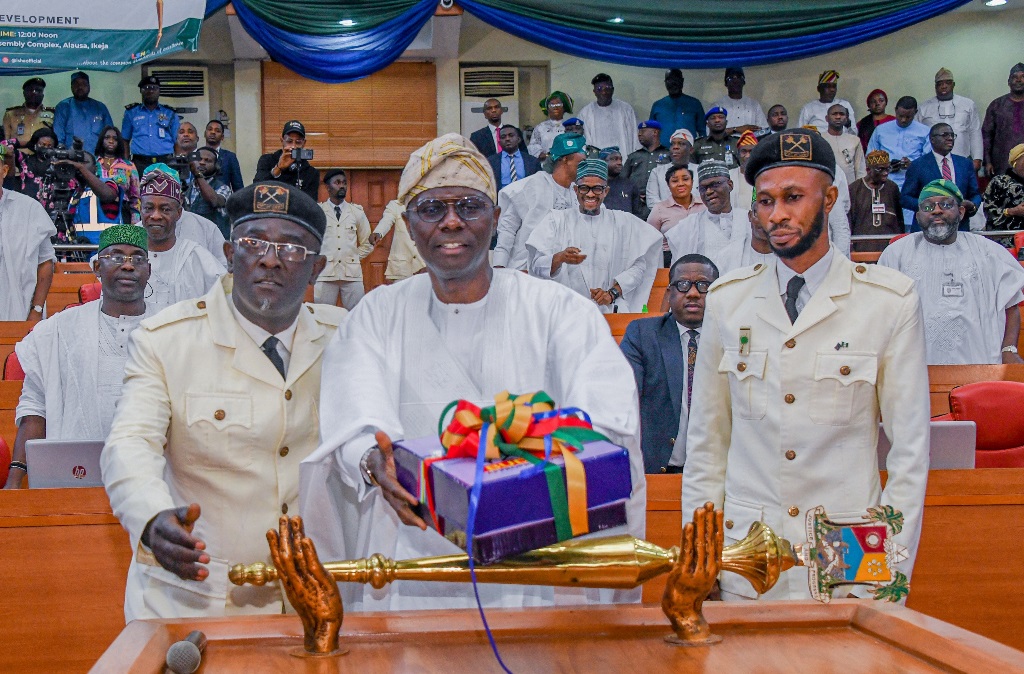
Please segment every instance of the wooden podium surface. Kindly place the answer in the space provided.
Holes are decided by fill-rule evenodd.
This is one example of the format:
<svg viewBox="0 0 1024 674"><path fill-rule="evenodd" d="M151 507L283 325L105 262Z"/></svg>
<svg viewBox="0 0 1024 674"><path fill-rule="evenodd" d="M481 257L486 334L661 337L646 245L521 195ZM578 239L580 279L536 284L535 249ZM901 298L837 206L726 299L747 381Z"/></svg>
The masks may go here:
<svg viewBox="0 0 1024 674"><path fill-rule="evenodd" d="M660 608L644 606L552 608L488 611L488 619L505 664L515 673L576 672L590 674L637 672L843 672L847 674L889 672L1024 672L1024 653L899 606L843 600L824 605L811 602L705 603L705 615L722 642L711 646L682 648L668 644L662 639L672 631ZM443 672L500 672L475 610L363 614L347 615L342 630L342 645L349 653L333 658L301 659L292 655L303 644L300 620L293 616L267 616L254 618L134 622L127 627L91 671L97 674L159 672L169 646L197 628L209 638L200 673L209 674L276 672L356 672L374 674Z"/></svg>

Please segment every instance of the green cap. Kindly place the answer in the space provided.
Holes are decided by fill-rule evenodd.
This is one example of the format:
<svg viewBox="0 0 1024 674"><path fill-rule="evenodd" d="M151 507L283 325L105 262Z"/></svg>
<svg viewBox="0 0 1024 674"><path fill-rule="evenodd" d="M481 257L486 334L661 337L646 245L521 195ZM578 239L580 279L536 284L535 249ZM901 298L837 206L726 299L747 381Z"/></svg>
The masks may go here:
<svg viewBox="0 0 1024 674"><path fill-rule="evenodd" d="M137 225L129 224L117 224L109 227L102 231L99 241L98 250L99 252L112 245L125 244L139 248L145 251L148 250L148 238L145 228Z"/></svg>
<svg viewBox="0 0 1024 674"><path fill-rule="evenodd" d="M919 196L919 200L923 200L931 197L953 197L959 202L963 202L963 195L957 186L951 181L944 179L937 179L929 183L922 188Z"/></svg>
<svg viewBox="0 0 1024 674"><path fill-rule="evenodd" d="M553 161L574 153L586 153L586 141L583 135L575 133L563 133L555 136L549 154Z"/></svg>

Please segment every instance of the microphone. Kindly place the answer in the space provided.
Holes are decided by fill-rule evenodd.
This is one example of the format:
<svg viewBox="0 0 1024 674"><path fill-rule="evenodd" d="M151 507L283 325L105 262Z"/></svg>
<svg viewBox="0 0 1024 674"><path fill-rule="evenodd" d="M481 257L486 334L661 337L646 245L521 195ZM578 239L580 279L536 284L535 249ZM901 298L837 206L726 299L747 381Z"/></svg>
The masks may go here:
<svg viewBox="0 0 1024 674"><path fill-rule="evenodd" d="M166 654L166 665L170 674L192 674L199 668L207 643L207 638L203 632L197 630L190 633L185 640L179 641L171 645Z"/></svg>

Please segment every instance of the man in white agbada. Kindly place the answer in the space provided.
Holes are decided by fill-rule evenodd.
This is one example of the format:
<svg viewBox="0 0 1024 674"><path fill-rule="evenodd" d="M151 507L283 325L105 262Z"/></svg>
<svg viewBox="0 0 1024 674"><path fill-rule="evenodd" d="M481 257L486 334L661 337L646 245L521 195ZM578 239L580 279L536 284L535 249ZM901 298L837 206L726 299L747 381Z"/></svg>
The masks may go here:
<svg viewBox="0 0 1024 674"><path fill-rule="evenodd" d="M921 103L915 119L930 128L936 124L943 123L949 124L956 135L952 153L974 159L976 170L980 169L984 154L982 133L981 129L982 121L974 101L969 98L954 94L955 82L952 72L943 66L936 74L934 83L936 96Z"/></svg>
<svg viewBox="0 0 1024 674"><path fill-rule="evenodd" d="M976 234L956 231L965 211L962 194L952 181L938 179L922 188L917 216L922 231L905 237L887 247L878 263L898 270L915 280L924 315L928 365L1022 363L1017 351L1021 322L1018 305L1023 299L1024 269L1002 245Z"/></svg>
<svg viewBox="0 0 1024 674"><path fill-rule="evenodd" d="M42 311L54 272L55 251L49 238L57 234L56 228L45 210L38 201L22 194L0 188L0 321L39 321L42 317ZM13 164L12 149L0 143L0 184L5 179Z"/></svg>
<svg viewBox="0 0 1024 674"><path fill-rule="evenodd" d="M687 166L693 175L697 176L697 165L690 160L694 141L693 135L688 129L680 128L671 134L669 153L671 159L670 163L657 166L652 171L646 186L646 204L652 208L656 204L672 197L666 179L667 172L671 166ZM693 196L695 203L701 203L700 194L694 182Z"/></svg>
<svg viewBox="0 0 1024 674"><path fill-rule="evenodd" d="M25 443L29 440L46 438L56 440L103 440L109 432L116 402L120 398L129 337L144 317L146 307L144 296L149 276L145 231L135 225L121 224L107 228L100 236L98 255L91 264L103 287L101 300L69 308L43 321L15 347L25 377L15 417L18 428L12 454L14 460L5 488L19 488L25 473Z"/></svg>
<svg viewBox="0 0 1024 674"><path fill-rule="evenodd" d="M393 282L401 280L420 272L424 269L424 263L414 245L402 220L402 215L404 208L397 199L391 201L386 205L381 219L371 234L369 240L371 245L376 246L393 227L395 232L391 242L385 274L385 279Z"/></svg>
<svg viewBox="0 0 1024 674"><path fill-rule="evenodd" d="M671 251L673 261L686 254L699 254L712 259L733 240L744 238L749 229L746 211L732 208L731 193L733 186L728 165L718 160L707 160L698 165L697 174L700 195L707 210L688 216L665 235Z"/></svg>
<svg viewBox="0 0 1024 674"><path fill-rule="evenodd" d="M617 146L625 156L641 148L636 131L638 122L632 106L624 101L613 99L614 85L611 77L603 72L591 79L596 100L590 103L580 110L578 117L583 120L587 143L598 148Z"/></svg>
<svg viewBox="0 0 1024 674"><path fill-rule="evenodd" d="M500 215L497 226L497 239L492 258L493 266L526 271L528 261L526 243L535 226L552 210L576 209L576 197L571 187L579 162L585 158L586 139L581 135L567 132L553 138L548 159L552 162L551 174L544 170L510 184L498 194L498 206Z"/></svg>
<svg viewBox="0 0 1024 674"><path fill-rule="evenodd" d="M628 526L610 532L644 534L645 482L639 443L638 397L632 373L594 303L563 287L513 270L492 269L487 262L488 246L499 214L494 205L495 181L487 161L466 138L450 133L425 145L412 155L400 181L399 198L407 206L404 221L427 266L427 273L372 292L355 308L325 352L322 396L321 447L300 466L300 508L307 534L315 541L320 559L347 559L378 552L399 560L461 551L414 515L409 506L418 502L397 484L390 439L436 436L439 416L449 402L463 398L487 406L501 391L547 391L559 404L588 410L596 429L629 450L633 492L627 507ZM469 584L402 582L377 590L353 583L343 588L347 610L378 610L463 608L475 606ZM585 601L592 598L638 599L638 593L522 586L479 586L485 606L520 606Z"/></svg>
<svg viewBox="0 0 1024 674"><path fill-rule="evenodd" d="M176 226L175 234L178 239L188 239L194 241L211 254L221 265L226 267L226 257L224 251L225 238L216 223L198 214L183 209ZM163 163L157 163L149 166L144 173L144 177L155 171L160 171L172 177L180 183L180 173Z"/></svg>
<svg viewBox="0 0 1024 674"><path fill-rule="evenodd" d="M205 295L227 269L194 240L177 237L177 224L182 213L180 184L168 166L168 171L154 171L148 174L141 186L142 224L147 234L151 270L150 283L152 290L146 299L151 314L177 302Z"/></svg>
<svg viewBox="0 0 1024 674"><path fill-rule="evenodd" d="M800 110L798 123L799 127L815 126L820 134L827 133L828 123L828 109L834 104L842 104L847 110L851 120L856 118L854 108L850 102L837 96L839 73L834 70L827 70L820 75L817 87L819 99L808 102ZM856 133L855 129L849 127L846 133Z"/></svg>
<svg viewBox="0 0 1024 674"><path fill-rule="evenodd" d="M587 159L579 164L574 187L579 201L579 209L552 212L536 227L527 242L530 275L540 278L553 280L594 301L602 312L640 313L648 300L660 261L659 257L662 238L657 230L630 213L606 209L603 204L607 191L608 164L600 159Z"/></svg>

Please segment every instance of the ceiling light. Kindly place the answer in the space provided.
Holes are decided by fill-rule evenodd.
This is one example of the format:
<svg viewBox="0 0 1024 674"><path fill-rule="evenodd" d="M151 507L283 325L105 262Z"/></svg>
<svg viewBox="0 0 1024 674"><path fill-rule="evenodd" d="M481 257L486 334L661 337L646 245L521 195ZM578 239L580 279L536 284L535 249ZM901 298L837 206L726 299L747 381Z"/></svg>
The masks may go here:
<svg viewBox="0 0 1024 674"><path fill-rule="evenodd" d="M1007 4L1007 0L987 0L984 5L991 7L995 7Z"/></svg>
<svg viewBox="0 0 1024 674"><path fill-rule="evenodd" d="M343 26L344 27L350 27L355 26L357 22L351 19L344 19L340 21L339 20L339 25Z"/></svg>
<svg viewBox="0 0 1024 674"><path fill-rule="evenodd" d="M607 20L608 23L617 24L621 24L625 22L625 20L621 17L614 17ZM1002 1L1005 2L1005 0Z"/></svg>

